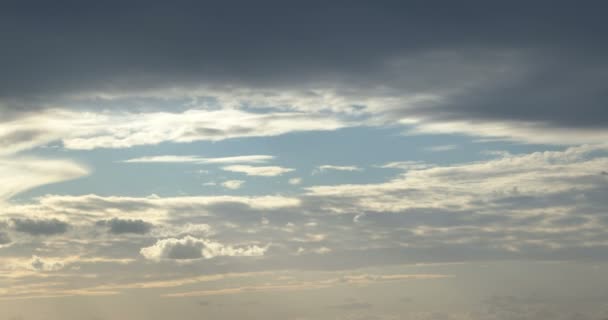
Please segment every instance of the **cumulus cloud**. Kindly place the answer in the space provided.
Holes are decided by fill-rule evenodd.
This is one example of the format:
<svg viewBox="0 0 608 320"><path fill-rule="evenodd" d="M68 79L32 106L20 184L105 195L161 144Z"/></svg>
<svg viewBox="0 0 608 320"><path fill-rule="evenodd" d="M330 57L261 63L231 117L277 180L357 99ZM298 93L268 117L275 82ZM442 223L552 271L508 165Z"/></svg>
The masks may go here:
<svg viewBox="0 0 608 320"><path fill-rule="evenodd" d="M229 166L222 167L223 170L228 171L234 172L243 173L249 176L278 176L289 172L294 171L294 169L277 166L261 166L239 165L233 165Z"/></svg>
<svg viewBox="0 0 608 320"><path fill-rule="evenodd" d="M35 236L49 235L53 235L62 234L68 232L69 224L63 221L56 219L37 220L31 219L13 219L12 223L16 231L29 234Z"/></svg>
<svg viewBox="0 0 608 320"><path fill-rule="evenodd" d="M126 219L112 218L114 219L98 221L96 225L104 226L108 227L108 231L113 234L144 234L149 233L153 226L152 224L140 219Z"/></svg>
<svg viewBox="0 0 608 320"><path fill-rule="evenodd" d="M172 259L173 260L188 260L204 258L209 259L226 256L235 257L246 257L263 256L269 246L261 247L254 245L238 247L222 244L211 240L195 238L190 235L180 239L172 238L158 240L153 246L142 248L139 253L147 259L152 260Z"/></svg>

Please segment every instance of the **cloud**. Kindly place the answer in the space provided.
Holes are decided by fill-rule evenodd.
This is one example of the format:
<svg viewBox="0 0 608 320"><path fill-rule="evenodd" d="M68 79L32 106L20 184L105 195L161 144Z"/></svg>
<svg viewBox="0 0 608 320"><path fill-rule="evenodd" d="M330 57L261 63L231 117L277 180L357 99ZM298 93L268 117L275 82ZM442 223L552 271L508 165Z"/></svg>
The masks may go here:
<svg viewBox="0 0 608 320"><path fill-rule="evenodd" d="M230 180L222 182L222 186L229 189L234 190L241 188L245 181L241 180Z"/></svg>
<svg viewBox="0 0 608 320"><path fill-rule="evenodd" d="M335 130L345 126L340 120L309 114L288 112L268 113L263 114L246 112L238 110L202 110L193 109L178 113L159 112L149 113L122 113L84 114L65 111L52 111L49 117L61 116L55 121L62 122L66 129L73 129L64 134L63 143L65 148L88 150L98 148L126 148L139 145L149 145L169 141L177 143L185 143L197 141L214 141L242 137L256 137L273 136L300 131Z"/></svg>
<svg viewBox="0 0 608 320"><path fill-rule="evenodd" d="M164 156L152 156L135 158L122 161L126 163L182 163L205 164L213 164L217 163L221 164L228 163L262 163L274 159L274 156L266 155L249 155L225 157L208 158L196 156L162 155Z"/></svg>
<svg viewBox="0 0 608 320"><path fill-rule="evenodd" d="M3 46L11 49L0 62L4 76L0 77L0 109L4 124L17 129L0 133L0 139L20 150L58 139L72 149L113 148L164 142L216 141L228 138L270 136L289 132L338 129L353 123L341 120L346 115L355 115L367 125L412 124L412 132L434 132L447 131L528 142L559 144L601 142L607 138L605 96L608 73L605 58L608 47L604 46L603 3L594 3L581 8L567 2L554 3L550 14L543 3L494 7L478 0L465 5L443 4L444 10L417 4L358 4L347 8L333 4L288 6L274 2L272 13L250 4L234 9L218 3L210 7L197 4L151 4L145 12L126 4L93 9L77 5L72 9L90 18L86 24L76 17L58 16L41 26L40 14L18 5L2 11L3 30L18 30L19 35L6 41ZM65 105L63 125L34 116L26 111L48 109ZM47 51L47 41L60 33L63 40L56 53ZM118 10L124 18L109 27L106 22ZM270 28L252 17L263 17L279 28ZM14 118L26 118L28 125L13 127ZM229 12L231 16L218 20L214 12ZM152 41L140 42L151 33L159 35ZM95 111L84 114L68 115L74 110ZM146 112L119 112L115 110L142 110ZM104 39L91 36L103 32ZM255 108L264 112L244 112ZM54 8L41 7L40 13ZM185 106L196 107L183 112Z"/></svg>
<svg viewBox="0 0 608 320"><path fill-rule="evenodd" d="M302 280L284 282L278 281L256 285L197 291L183 292L166 294L165 297L187 297L204 296L227 295L256 292L296 291L327 288L346 285L353 285L362 286L385 282L412 280L433 280L453 277L451 275L437 274L397 274L389 275L367 274L348 274L341 277L329 278L325 278L307 281L300 281Z"/></svg>
<svg viewBox="0 0 608 320"><path fill-rule="evenodd" d="M293 185L297 185L301 184L302 180L302 179L298 177L296 178L290 178L288 181L289 184Z"/></svg>
<svg viewBox="0 0 608 320"><path fill-rule="evenodd" d="M575 145L586 144L600 144L605 142L608 134L604 129L591 127L587 128L576 128L553 126L541 123L518 121L501 121L491 120L481 121L459 120L423 121L419 119L410 119L401 122L411 128L406 131L406 135L429 134L461 134L473 137L479 137L486 138L490 140L499 140L533 144Z"/></svg>
<svg viewBox="0 0 608 320"><path fill-rule="evenodd" d="M99 148L127 148L140 145L152 145L164 142L185 143L200 141L215 141L243 137L263 137L280 135L291 132L336 130L348 125L336 116L298 112L255 113L233 109L210 110L203 108L195 109L191 108L178 112L125 112L115 111L98 112L63 109L48 109L35 113L28 113L0 124L0 136L23 136L22 132L41 131L47 132L38 138L21 142L11 142L4 151L13 153L44 145L54 141L60 141L63 147L68 149L89 150ZM270 156L254 155L249 158L226 157L217 159L207 158L171 157L159 159L174 162L195 161L199 160L208 163L229 163L233 161L259 162ZM140 161L151 160L145 158L136 160Z"/></svg>
<svg viewBox="0 0 608 320"><path fill-rule="evenodd" d="M388 182L377 184L354 184L330 186L315 186L306 188L311 196L344 198L354 202L361 210L384 211L399 211L404 209L425 207L434 208L455 208L466 209L480 206L485 207L496 201L520 194L528 196L544 196L574 189L580 190L599 187L603 181L600 173L608 164L608 158L600 156L590 157L593 152L605 150L605 146L570 147L564 151L546 152L538 152L520 155L505 154L495 159L464 164L439 167L428 167L408 164L404 167L409 171ZM401 163L395 163L383 167L403 167Z"/></svg>
<svg viewBox="0 0 608 320"><path fill-rule="evenodd" d="M20 193L39 186L78 178L89 174L90 170L86 167L80 164L67 160L40 159L38 158L17 156L15 157L0 157L0 201L8 199Z"/></svg>
<svg viewBox="0 0 608 320"><path fill-rule="evenodd" d="M98 221L96 225L104 226L108 227L108 231L113 234L144 234L148 233L152 229L153 225L140 219L124 219L112 218L114 219Z"/></svg>
<svg viewBox="0 0 608 320"><path fill-rule="evenodd" d="M50 135L48 131L31 128L21 128L22 123L18 122L15 123L3 123L0 127L0 147L2 148L0 152L1 155L12 154L16 153L20 151L30 149L36 146L43 145L58 137Z"/></svg>
<svg viewBox="0 0 608 320"><path fill-rule="evenodd" d="M295 197L273 196L203 196L181 197L161 197L153 195L147 197L101 196L89 194L77 196L49 195L38 198L36 202L24 205L12 204L4 206L4 214L19 219L23 217L34 219L42 219L39 212L44 212L46 217L65 220L69 219L74 223L81 223L86 222L95 223L100 220L125 219L143 220L155 224L164 222L170 219L200 217L210 215L225 206L236 206L242 210L265 211L297 207L301 206L301 200Z"/></svg>
<svg viewBox="0 0 608 320"><path fill-rule="evenodd" d="M289 172L294 171L294 169L277 166L261 166L239 165L232 165L228 166L222 167L223 170L233 172L244 173L249 176L278 176Z"/></svg>
<svg viewBox="0 0 608 320"><path fill-rule="evenodd" d="M332 251L330 248L326 247L320 247L316 248L306 249L300 246L296 252L297 255L299 255L308 253L319 254L321 255L331 253Z"/></svg>
<svg viewBox="0 0 608 320"><path fill-rule="evenodd" d="M236 247L205 239L200 239L189 236L180 239L172 238L158 240L153 246L142 248L139 253L147 259L154 260L170 259L173 260L188 260L204 258L209 259L226 256L235 257L251 257L264 255L268 247L260 247L256 245L241 247Z"/></svg>
<svg viewBox="0 0 608 320"><path fill-rule="evenodd" d="M328 165L322 165L317 167L316 172L323 172L332 170L335 171L362 171L363 169L359 167L355 166L348 166Z"/></svg>
<svg viewBox="0 0 608 320"><path fill-rule="evenodd" d="M12 241L8 234L6 232L0 231L0 246L8 244L10 244Z"/></svg>
<svg viewBox="0 0 608 320"><path fill-rule="evenodd" d="M35 236L49 235L53 235L62 234L68 232L69 224L63 221L56 219L37 220L31 219L13 219L12 222L13 226L16 231L29 234Z"/></svg>
<svg viewBox="0 0 608 320"><path fill-rule="evenodd" d="M416 161L394 161L396 162L392 162L381 165L376 166L382 168L408 170L412 170L425 169L433 166L432 164Z"/></svg>
<svg viewBox="0 0 608 320"><path fill-rule="evenodd" d="M31 260L30 265L30 266L33 270L40 271L55 271L63 269L65 267L63 263L60 261L50 261L34 255Z"/></svg>
<svg viewBox="0 0 608 320"><path fill-rule="evenodd" d="M454 150L458 148L458 145L437 145L439 146L434 146L425 148L425 150L433 152L442 152L447 151Z"/></svg>

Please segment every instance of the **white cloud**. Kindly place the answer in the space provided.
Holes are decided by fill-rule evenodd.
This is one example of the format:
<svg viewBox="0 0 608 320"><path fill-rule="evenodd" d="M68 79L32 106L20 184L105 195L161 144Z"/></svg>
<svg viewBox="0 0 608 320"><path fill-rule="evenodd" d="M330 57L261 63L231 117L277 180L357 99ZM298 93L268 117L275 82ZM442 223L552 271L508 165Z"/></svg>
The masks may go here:
<svg viewBox="0 0 608 320"><path fill-rule="evenodd" d="M35 130L49 132L36 143L21 143L11 148L21 150L55 140L61 140L65 148L88 150L98 148L126 148L139 145L150 145L168 141L179 143L199 141L217 141L231 138L272 136L301 131L335 130L348 125L335 117L293 112L253 113L237 110L214 110L192 109L180 113L158 112L137 113L119 112L103 112L99 113L70 111L59 109L51 109L36 114L17 119L12 123L2 125L6 136L13 136L21 130Z"/></svg>
<svg viewBox="0 0 608 320"><path fill-rule="evenodd" d="M182 163L205 164L213 164L217 163L221 164L230 163L262 163L274 159L274 156L266 155L245 155L241 156L219 157L211 158L196 156L161 155L163 156L149 156L130 159L121 162L130 163Z"/></svg>
<svg viewBox="0 0 608 320"><path fill-rule="evenodd" d="M391 162L381 165L380 165L376 167L383 168L395 169L408 170L414 170L425 169L433 166L430 164L425 163L417 161L394 161L396 162Z"/></svg>
<svg viewBox="0 0 608 320"><path fill-rule="evenodd" d="M449 145L441 145L433 146L425 148L425 150L433 152L442 152L447 151L454 150L458 148L458 145L454 145L453 144Z"/></svg>
<svg viewBox="0 0 608 320"><path fill-rule="evenodd" d="M261 166L239 165L232 165L228 166L222 167L223 170L233 172L244 173L249 176L278 176L288 172L294 171L294 169L277 166Z"/></svg>
<svg viewBox="0 0 608 320"><path fill-rule="evenodd" d="M241 188L245 181L241 180L229 180L222 183L222 186L229 189L234 190Z"/></svg>
<svg viewBox="0 0 608 320"><path fill-rule="evenodd" d="M378 184L353 184L329 186L316 186L307 188L309 195L317 197L335 197L347 199L360 210L395 211L421 207L462 209L480 206L488 209L489 201L519 194L530 196L541 196L576 189L582 190L595 187L602 180L606 179L600 174L608 165L608 157L588 157L592 151L607 150L605 146L596 146L571 147L565 151L541 152L519 155L504 154L498 158L490 160L458 165L438 167L418 167L405 163L405 169L409 170L391 181ZM402 167L401 163L393 163L385 167Z"/></svg>
<svg viewBox="0 0 608 320"><path fill-rule="evenodd" d="M223 256L238 257L246 257L263 256L269 246L261 247L256 245L237 247L222 244L211 240L195 238L191 236L187 236L181 239L171 238L159 240L152 246L143 248L140 251L141 255L150 260L160 260L165 259L186 260L199 259L201 258L210 259Z"/></svg>
<svg viewBox="0 0 608 320"><path fill-rule="evenodd" d="M81 177L89 174L89 169L83 165L67 160L63 160L41 159L29 157L18 157L0 158L0 201L5 200L19 193L42 185L64 181Z"/></svg>
<svg viewBox="0 0 608 320"><path fill-rule="evenodd" d="M322 166L318 166L316 170L314 171L319 173L332 170L335 171L352 171L350 172L357 171L362 171L363 169L359 167L355 166L349 166L329 165L320 165Z"/></svg>
<svg viewBox="0 0 608 320"><path fill-rule="evenodd" d="M302 180L301 178L297 177L295 178L290 178L288 181L289 184L293 185L297 185L301 184Z"/></svg>

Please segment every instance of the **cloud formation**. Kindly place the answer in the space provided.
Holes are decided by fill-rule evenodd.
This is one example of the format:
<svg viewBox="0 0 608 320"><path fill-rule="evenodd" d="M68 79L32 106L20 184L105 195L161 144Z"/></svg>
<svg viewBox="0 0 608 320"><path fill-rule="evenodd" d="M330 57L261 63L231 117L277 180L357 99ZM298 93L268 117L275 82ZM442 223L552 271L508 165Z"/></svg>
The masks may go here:
<svg viewBox="0 0 608 320"><path fill-rule="evenodd" d="M12 241L8 234L6 232L0 231L0 246L8 244L10 244Z"/></svg>
<svg viewBox="0 0 608 320"><path fill-rule="evenodd" d="M240 180L228 180L223 182L220 184L224 187L232 190L236 190L242 187L245 182L246 181Z"/></svg>
<svg viewBox="0 0 608 320"><path fill-rule="evenodd" d="M175 260L187 260L204 258L209 259L226 256L233 257L251 257L264 255L268 247L260 247L256 245L236 247L205 239L200 239L189 236L180 239L172 238L158 240L153 246L142 248L139 253L147 259L154 260L170 259Z"/></svg>
<svg viewBox="0 0 608 320"><path fill-rule="evenodd" d="M351 113L372 116L368 124L416 121L419 130L448 130L529 142L560 143L599 142L606 138L605 85L608 74L606 67L603 17L597 14L606 8L600 1L580 7L565 1L553 2L549 13L544 2L495 6L476 0L463 5L441 4L441 11L430 5L396 3L384 4L354 4L348 8L329 4L309 4L292 7L275 1L259 7L241 3L237 11L220 3L209 7L187 2L176 6L158 3L149 4L145 12L126 4L95 8L73 5L63 15L50 6L31 11L27 6L11 6L2 11L3 30L19 30L20 36L8 38L3 46L11 48L0 62L6 76L0 78L0 107L8 122L23 110L46 109L59 105L72 105L71 109L97 109L119 105L133 105L133 100L153 98L191 100L190 104L202 105L206 111L186 111L183 118L172 112L157 112L109 114L89 113L87 117L100 125L83 135L63 140L68 148L124 147L170 141L220 140L234 137L275 135L290 131L337 129L345 124L318 114L322 109L335 115ZM25 126L1 136L24 149L33 140L51 140L59 138L48 126L34 127ZM239 112L235 109L266 108L304 112L271 115ZM164 117L168 126L145 135L157 118ZM56 52L46 51L48 39L63 38ZM106 23L118 10L123 18L110 28ZM259 15L280 28L269 28L252 18ZM108 125L125 123L137 116L139 125L133 127ZM56 12L51 19L42 19L39 12ZM103 33L103 39L87 35ZM86 16L88 24L75 17ZM38 121L26 115L29 123Z"/></svg>
<svg viewBox="0 0 608 320"><path fill-rule="evenodd" d="M261 166L239 165L231 165L229 166L222 167L223 170L232 172L243 173L249 176L264 176L268 177L273 176L278 176L295 170L291 168L286 168L278 166Z"/></svg>
<svg viewBox="0 0 608 320"><path fill-rule="evenodd" d="M44 159L29 157L0 157L0 201L6 200L20 193L39 186L78 178L89 174L90 169L85 166L69 160Z"/></svg>
<svg viewBox="0 0 608 320"><path fill-rule="evenodd" d="M349 166L329 165L320 165L322 166L318 166L315 172L336 171L362 171L363 169L356 166Z"/></svg>
<svg viewBox="0 0 608 320"><path fill-rule="evenodd" d="M126 219L112 218L114 219L98 221L96 225L108 227L108 231L113 234L144 234L148 233L152 229L153 225L140 219Z"/></svg>
<svg viewBox="0 0 608 320"><path fill-rule="evenodd" d="M608 251L608 146L608 69L604 2L549 1L494 3L478 0L454 3L413 2L289 3L274 1L210 4L179 0L175 2L17 3L0 4L0 210L0 308L36 313L67 304L38 300L35 307L3 299L62 298L78 295L117 295L134 318L140 310L158 318L166 314L155 309L178 310L173 298L210 296L209 317L231 319L220 312L221 296L254 293L262 298L287 290L303 303L294 308L272 301L274 307L246 305L252 318L278 317L292 319L602 319L607 313L574 311L604 302ZM488 310L455 306L458 310L423 310L443 303L452 294L471 302L477 289L487 296L490 289L507 293L481 302ZM101 301L98 308L71 308L57 318L93 318L97 309L104 318L125 318ZM446 279L444 283L410 283L417 301L404 310L399 281ZM561 296L570 303L550 303L511 295L544 288L548 296ZM527 270L522 277L492 289L475 281L508 277L514 270ZM199 316L199 310L178 302L183 318ZM468 262L464 278L450 277L456 263ZM354 299L332 299L337 292L352 292ZM528 272L531 266L542 264L540 276ZM421 273L401 273L407 268L421 268ZM298 176L313 171L303 184ZM554 290L556 282L568 290ZM522 263L513 268L506 260ZM43 313L23 317L41 318Z"/></svg>
<svg viewBox="0 0 608 320"><path fill-rule="evenodd" d="M245 155L225 157L221 157L209 158L197 156L188 156L166 155L161 156L149 156L130 159L122 161L126 163L182 163L205 164L245 163L264 163L275 158L269 155Z"/></svg>
<svg viewBox="0 0 608 320"><path fill-rule="evenodd" d="M54 219L39 220L29 219L14 219L11 221L15 230L19 232L26 233L33 236L44 236L62 234L68 231L69 224L63 221L54 218Z"/></svg>

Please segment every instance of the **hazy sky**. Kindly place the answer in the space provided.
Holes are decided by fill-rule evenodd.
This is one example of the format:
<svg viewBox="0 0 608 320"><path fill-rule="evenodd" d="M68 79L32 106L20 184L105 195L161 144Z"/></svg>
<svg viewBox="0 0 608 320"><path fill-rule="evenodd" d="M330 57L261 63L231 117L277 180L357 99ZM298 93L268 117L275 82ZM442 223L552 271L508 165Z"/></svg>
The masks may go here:
<svg viewBox="0 0 608 320"><path fill-rule="evenodd" d="M0 5L0 320L330 319L347 320L608 320L608 24L605 1L537 1L222 1L3 1Z"/></svg>

